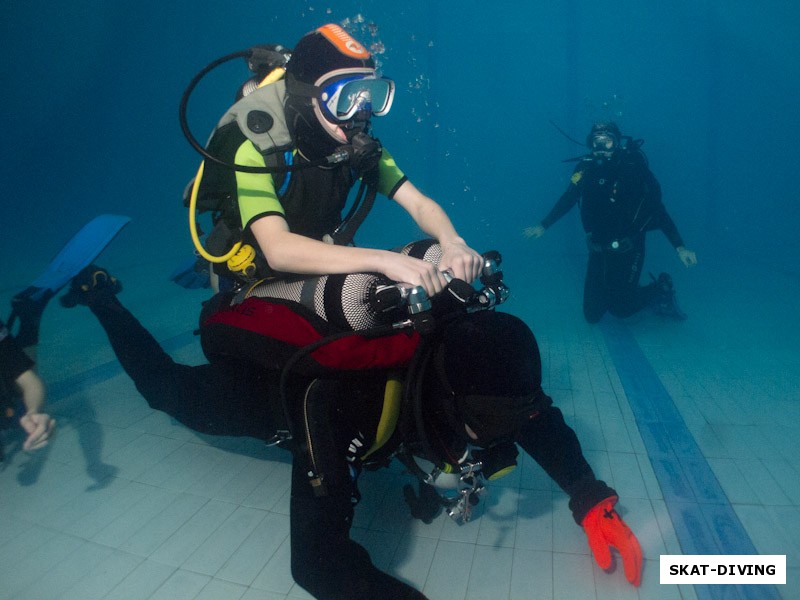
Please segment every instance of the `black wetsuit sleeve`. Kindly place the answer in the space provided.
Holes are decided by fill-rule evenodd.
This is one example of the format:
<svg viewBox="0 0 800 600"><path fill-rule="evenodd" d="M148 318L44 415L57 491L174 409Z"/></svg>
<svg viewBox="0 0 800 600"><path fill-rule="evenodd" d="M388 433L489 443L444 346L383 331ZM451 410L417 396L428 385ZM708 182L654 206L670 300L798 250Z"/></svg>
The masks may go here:
<svg viewBox="0 0 800 600"><path fill-rule="evenodd" d="M618 494L602 481L598 480L584 456L575 432L565 423L562 412L558 408L550 406L525 425L517 436L516 443L533 458L570 498L569 505L576 523L580 524L591 508L604 499Z"/></svg>
<svg viewBox="0 0 800 600"><path fill-rule="evenodd" d="M8 401L9 397L13 395L16 380L20 375L33 367L34 363L22 349L6 327L4 323L0 320L0 394L2 394L2 400Z"/></svg>
<svg viewBox="0 0 800 600"><path fill-rule="evenodd" d="M541 222L542 226L547 229L569 212L577 203L581 196L581 191L579 185L579 181L575 181L576 175L579 171L576 168L576 173L574 174L569 186L556 203L547 215Z"/></svg>
<svg viewBox="0 0 800 600"><path fill-rule="evenodd" d="M646 185L645 192L647 201L651 208L650 213L650 219L645 227L645 231L660 229L674 248L677 248L684 245L683 240L673 220L666 210L662 200L662 193L660 184L651 171L647 168L646 173Z"/></svg>

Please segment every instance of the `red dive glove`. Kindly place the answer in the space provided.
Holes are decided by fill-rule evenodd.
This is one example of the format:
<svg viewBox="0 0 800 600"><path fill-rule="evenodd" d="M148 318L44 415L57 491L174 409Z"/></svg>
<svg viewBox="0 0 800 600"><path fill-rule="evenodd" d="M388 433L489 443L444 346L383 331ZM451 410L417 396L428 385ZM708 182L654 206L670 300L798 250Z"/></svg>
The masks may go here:
<svg viewBox="0 0 800 600"><path fill-rule="evenodd" d="M612 496L595 505L587 514L583 520L582 525L588 537L588 543L596 561L601 568L606 570L612 566L611 546L619 551L623 562L626 579L635 586L640 586L643 561L642 550L636 537L614 508L617 501L617 496Z"/></svg>

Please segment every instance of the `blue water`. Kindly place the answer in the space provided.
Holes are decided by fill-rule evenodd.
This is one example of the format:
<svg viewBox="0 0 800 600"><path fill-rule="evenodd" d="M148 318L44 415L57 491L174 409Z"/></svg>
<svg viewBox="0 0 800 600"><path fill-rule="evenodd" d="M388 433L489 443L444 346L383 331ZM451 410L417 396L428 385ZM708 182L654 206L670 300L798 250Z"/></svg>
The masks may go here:
<svg viewBox="0 0 800 600"><path fill-rule="evenodd" d="M506 3L491 10L486 3L460 2L457 9L444 3L406 2L401 7L378 9L363 3L238 3L235 9L221 3L140 2L121 9L101 2L79 2L66 12L47 2L34 11L15 2L3 20L2 128L6 143L2 171L4 212L13 232L0 241L6 283L16 285L88 217L100 211L123 212L136 219L130 235L149 243L141 260L168 253L178 256L188 241L179 195L196 167L197 157L182 138L176 115L181 92L195 72L215 58L256 43L277 42L289 45L323 21L363 18L378 25L376 38L364 27L351 27L367 41L380 41L387 50L379 56L386 74L396 79L400 93L391 115L376 125L376 131L414 181L448 207L462 231L477 247L503 242L507 253L515 250L519 225L537 220L563 188L571 167L559 162L582 152L548 124L551 119L580 141L594 118L616 118L626 133L646 140L645 150L664 187L665 199L681 230L701 254L720 252L759 256L797 272L790 257L797 256L798 208L792 194L796 145L800 132L795 104L800 88L796 32L800 8L784 2L756 12L747 2L674 3L657 9L630 2L597 3L576 1L532 7L527 3ZM203 140L247 73L243 63L215 73L189 107L193 126ZM406 239L414 232L406 227L396 237Z"/></svg>
<svg viewBox="0 0 800 600"><path fill-rule="evenodd" d="M126 6L89 0L70 3L13 4L4 10L0 131L4 132L0 304L30 282L74 231L98 212L126 214L134 220L103 255L103 263L126 276L128 301L170 350L199 361L190 333L202 293L182 291L166 278L192 251L180 195L200 160L181 135L177 107L186 84L199 69L218 57L260 43L292 44L306 32L328 21L344 23L355 36L377 49L381 70L398 83L392 113L374 123L375 132L413 182L447 209L461 235L477 250L500 249L514 297L508 308L530 323L543 346L546 388L563 408L601 475L625 488L624 456L638 456L642 486L629 482L629 505L655 517L638 517L641 528L664 530L647 558L653 562L639 597L772 597L773 591L667 588L657 586L657 553L742 549L789 556L790 584L779 589L782 598L800 598L800 460L800 358L797 307L800 279L796 184L800 86L800 5L790 2L700 1L663 4L574 0L556 3L405 2L393 7L363 2L140 2ZM577 213L570 214L538 241L525 240L520 231L543 217L567 184L573 164L561 162L584 152L554 127L581 141L594 120L613 118L627 135L646 140L643 148L663 188L665 204L700 265L685 271L661 233L650 234L646 270L672 272L690 319L684 325L642 316L593 328L581 321L580 298L585 252ZM66 429L94 422L124 429L130 422L95 414L78 396L115 394L122 380L94 322L56 307L47 310L39 361ZM204 140L248 73L243 61L216 70L201 84L188 109L195 136ZM379 202L357 238L362 246L391 247L421 236L407 216L389 202ZM554 542L548 554L553 576L541 597L582 598L558 576L573 551ZM407 560L386 564L436 597L438 579L415 571L421 541ZM670 467L683 460L695 466L688 500ZM620 449L607 433L618 420L630 427L631 446ZM36 518L1 502L0 517L6 525ZM674 462L661 449L654 431L681 443ZM628 594L599 583L584 590L598 598ZM600 409L612 395L621 408L608 423ZM670 413L652 428L651 401ZM460 597L481 598L481 585L471 582ZM592 411L584 412L584 391L592 390ZM464 542L460 535L443 536L438 544ZM57 445L48 456L58 464Z"/></svg>

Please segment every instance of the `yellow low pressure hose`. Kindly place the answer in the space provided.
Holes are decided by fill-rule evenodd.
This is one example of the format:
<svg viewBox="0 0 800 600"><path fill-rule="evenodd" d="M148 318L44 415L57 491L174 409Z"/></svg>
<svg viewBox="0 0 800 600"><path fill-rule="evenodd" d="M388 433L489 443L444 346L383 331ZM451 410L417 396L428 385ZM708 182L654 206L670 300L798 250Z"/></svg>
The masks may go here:
<svg viewBox="0 0 800 600"><path fill-rule="evenodd" d="M194 180L190 197L189 216L189 227L192 240L196 249L201 257L213 263L222 263L226 262L238 252L242 244L241 242L236 242L229 252L222 256L215 256L206 251L202 244L197 231L196 214L196 207L199 187L204 171L204 160L200 165L196 176Z"/></svg>
<svg viewBox="0 0 800 600"><path fill-rule="evenodd" d="M204 161L201 162L196 176L194 180L190 197L189 216L189 224L190 234L194 245L200 256L213 263L223 263L227 261L237 254L242 246L242 242L236 242L229 252L221 256L216 256L212 255L204 248L197 232L196 215L196 206L200 182L202 178L204 170ZM259 83L258 87L264 86L279 80L284 76L286 70L282 67L278 67L272 71Z"/></svg>

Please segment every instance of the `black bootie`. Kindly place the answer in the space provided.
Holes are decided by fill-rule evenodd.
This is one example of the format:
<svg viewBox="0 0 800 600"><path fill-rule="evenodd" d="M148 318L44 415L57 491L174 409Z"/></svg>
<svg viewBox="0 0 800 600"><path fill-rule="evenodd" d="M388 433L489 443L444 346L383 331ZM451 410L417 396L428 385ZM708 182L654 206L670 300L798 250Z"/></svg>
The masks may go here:
<svg viewBox="0 0 800 600"><path fill-rule="evenodd" d="M111 275L104 269L95 265L89 265L72 279L69 291L58 300L65 308L71 308L79 304L88 306L100 295L115 295L121 291L122 285L120 281Z"/></svg>

